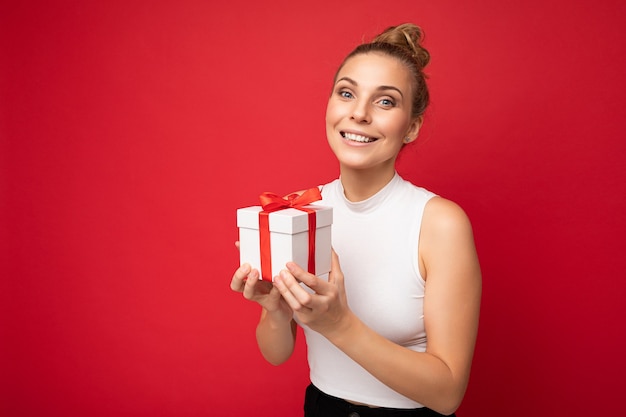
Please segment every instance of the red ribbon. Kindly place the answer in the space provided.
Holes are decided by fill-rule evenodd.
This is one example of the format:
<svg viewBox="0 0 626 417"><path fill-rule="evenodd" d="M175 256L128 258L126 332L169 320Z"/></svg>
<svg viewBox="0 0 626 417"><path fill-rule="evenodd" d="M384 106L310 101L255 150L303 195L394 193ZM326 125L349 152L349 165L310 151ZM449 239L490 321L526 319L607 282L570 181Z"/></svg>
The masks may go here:
<svg viewBox="0 0 626 417"><path fill-rule="evenodd" d="M259 214L260 249L261 257L261 271L262 279L268 281L272 282L271 259L271 250L269 224L269 213L289 208L294 208L308 213L309 238L308 253L308 271L315 275L315 247L316 217L315 210L303 207L311 203L323 199L318 188L311 188L302 192L291 193L283 198L273 193L265 192L259 196L263 210Z"/></svg>

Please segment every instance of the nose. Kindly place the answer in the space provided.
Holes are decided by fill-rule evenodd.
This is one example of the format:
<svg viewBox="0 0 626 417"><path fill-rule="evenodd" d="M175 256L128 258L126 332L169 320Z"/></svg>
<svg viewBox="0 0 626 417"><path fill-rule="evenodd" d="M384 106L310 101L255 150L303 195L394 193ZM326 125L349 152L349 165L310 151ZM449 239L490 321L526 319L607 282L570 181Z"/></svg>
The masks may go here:
<svg viewBox="0 0 626 417"><path fill-rule="evenodd" d="M368 103L362 100L355 100L353 106L351 119L359 123L369 123L371 120L369 107Z"/></svg>

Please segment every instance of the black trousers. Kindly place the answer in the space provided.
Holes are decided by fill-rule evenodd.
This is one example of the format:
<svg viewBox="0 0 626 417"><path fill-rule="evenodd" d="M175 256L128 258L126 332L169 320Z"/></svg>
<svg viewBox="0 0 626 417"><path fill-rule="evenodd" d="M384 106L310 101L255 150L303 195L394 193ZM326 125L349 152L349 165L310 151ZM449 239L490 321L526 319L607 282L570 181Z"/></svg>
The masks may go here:
<svg viewBox="0 0 626 417"><path fill-rule="evenodd" d="M307 417L437 417L442 415L428 408L406 409L385 408L383 407L377 408L355 405L348 402L342 399L334 397L324 393L311 383L306 389L304 409L304 416Z"/></svg>

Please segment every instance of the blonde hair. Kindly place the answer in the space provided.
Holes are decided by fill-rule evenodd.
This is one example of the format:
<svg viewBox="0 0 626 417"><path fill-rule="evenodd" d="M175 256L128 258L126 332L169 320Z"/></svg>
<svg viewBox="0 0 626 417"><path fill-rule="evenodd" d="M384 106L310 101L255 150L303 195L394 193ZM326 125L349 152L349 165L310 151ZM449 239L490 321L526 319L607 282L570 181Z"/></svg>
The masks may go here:
<svg viewBox="0 0 626 417"><path fill-rule="evenodd" d="M337 71L335 78L348 59L357 55L371 53L381 53L399 60L411 73L413 82L412 117L420 117L425 111L429 103L429 93L426 81L428 77L424 71L430 60L430 54L422 45L424 38L424 31L418 26L410 22L396 26L391 26L375 37L371 42L361 44L348 54Z"/></svg>

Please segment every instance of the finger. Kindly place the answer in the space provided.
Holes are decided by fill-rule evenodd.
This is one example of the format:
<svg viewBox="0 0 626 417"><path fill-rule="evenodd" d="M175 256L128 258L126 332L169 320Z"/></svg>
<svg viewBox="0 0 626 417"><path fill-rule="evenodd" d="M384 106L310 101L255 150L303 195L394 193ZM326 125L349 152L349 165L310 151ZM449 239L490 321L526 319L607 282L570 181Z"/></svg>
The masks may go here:
<svg viewBox="0 0 626 417"><path fill-rule="evenodd" d="M240 249L240 243L239 241L235 241L235 245L238 250Z"/></svg>
<svg viewBox="0 0 626 417"><path fill-rule="evenodd" d="M314 275L309 273L297 264L293 262L289 262L285 265L289 271L297 280L306 284L312 283Z"/></svg>
<svg viewBox="0 0 626 417"><path fill-rule="evenodd" d="M242 292L245 284L245 280L251 271L250 264L244 263L236 270L232 278L231 283L231 289L235 291Z"/></svg>
<svg viewBox="0 0 626 417"><path fill-rule="evenodd" d="M303 269L298 265L292 262L288 262L286 265L290 273L294 276L296 280L302 283L308 287L314 292L320 294L325 294L327 289L328 282L310 273Z"/></svg>
<svg viewBox="0 0 626 417"><path fill-rule="evenodd" d="M274 283L285 300L294 311L299 311L311 304L311 295L303 289L293 275L288 270L282 270L276 278L275 276Z"/></svg>
<svg viewBox="0 0 626 417"><path fill-rule="evenodd" d="M248 299L252 299L254 296L256 291L256 287L259 282L259 273L257 269L252 269L248 275L244 285L243 292L244 298Z"/></svg>
<svg viewBox="0 0 626 417"><path fill-rule="evenodd" d="M328 282L334 284L336 284L336 282L338 278L342 278L342 273L338 256L334 249L332 249L331 252L331 270L329 274L329 277Z"/></svg>

